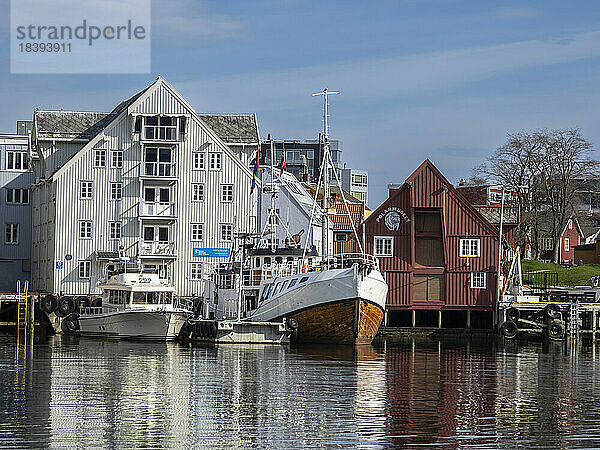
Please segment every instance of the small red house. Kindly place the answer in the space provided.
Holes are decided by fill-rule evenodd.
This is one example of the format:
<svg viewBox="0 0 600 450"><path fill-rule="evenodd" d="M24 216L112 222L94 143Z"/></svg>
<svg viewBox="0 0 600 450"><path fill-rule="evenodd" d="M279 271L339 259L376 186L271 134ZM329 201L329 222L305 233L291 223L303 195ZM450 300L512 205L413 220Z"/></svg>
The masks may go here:
<svg viewBox="0 0 600 450"><path fill-rule="evenodd" d="M426 160L402 185L390 187L388 199L374 211L364 223L366 251L377 256L389 286L386 321L388 325L396 326L478 327L491 329L496 293L496 272L498 253L497 231L449 182L430 161Z"/></svg>

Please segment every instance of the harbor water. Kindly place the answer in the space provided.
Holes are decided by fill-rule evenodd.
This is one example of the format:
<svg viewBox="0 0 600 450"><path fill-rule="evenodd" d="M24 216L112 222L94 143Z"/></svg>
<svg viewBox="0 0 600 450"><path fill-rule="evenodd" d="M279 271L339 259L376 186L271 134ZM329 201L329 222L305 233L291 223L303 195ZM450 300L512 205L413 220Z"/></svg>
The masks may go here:
<svg viewBox="0 0 600 450"><path fill-rule="evenodd" d="M83 339L66 336L56 336L17 350L13 337L0 340L0 448L48 447L57 448L239 447L286 448L319 446L486 448L587 448L600 447L600 347L586 346L569 347L562 343L501 343L491 337L427 339L407 338L399 342L382 341L371 347L305 347L224 345L215 347L161 343Z"/></svg>

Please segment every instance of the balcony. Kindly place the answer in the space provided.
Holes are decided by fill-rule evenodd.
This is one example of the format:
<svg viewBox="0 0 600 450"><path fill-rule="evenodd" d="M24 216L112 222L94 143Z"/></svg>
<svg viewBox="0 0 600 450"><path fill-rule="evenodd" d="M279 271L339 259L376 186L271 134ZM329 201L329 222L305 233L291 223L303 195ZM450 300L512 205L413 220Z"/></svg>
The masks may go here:
<svg viewBox="0 0 600 450"><path fill-rule="evenodd" d="M170 258L175 258L175 242L144 241L140 245L140 257L147 257Z"/></svg>
<svg viewBox="0 0 600 450"><path fill-rule="evenodd" d="M157 178L166 179L172 178L176 178L176 164L169 162L143 162L141 177Z"/></svg>
<svg viewBox="0 0 600 450"><path fill-rule="evenodd" d="M139 215L140 217L157 218L167 218L172 219L176 217L176 207L175 203L153 202L149 202L141 201L140 204Z"/></svg>

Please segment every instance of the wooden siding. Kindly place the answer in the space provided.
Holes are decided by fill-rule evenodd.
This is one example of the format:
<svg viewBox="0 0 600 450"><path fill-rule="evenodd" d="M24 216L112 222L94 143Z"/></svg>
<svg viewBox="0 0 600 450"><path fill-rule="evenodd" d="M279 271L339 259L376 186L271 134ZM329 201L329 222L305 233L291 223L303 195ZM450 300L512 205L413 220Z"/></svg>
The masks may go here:
<svg viewBox="0 0 600 450"><path fill-rule="evenodd" d="M188 129L184 140L167 144L174 145L174 161L176 165L176 180L141 180L144 142L131 130L134 123L133 116L126 111L71 159L61 157L72 152L71 143L55 142L56 161L68 160L54 178L55 192L50 193L51 182L42 182L36 192L34 205L38 216L36 236L37 249L35 278L40 290L73 294L98 293L96 285L103 272L104 263L95 259L95 251L117 251L122 245L129 256L138 256L142 224L169 226L169 241L175 242L175 258L171 260L158 257L146 260L148 264L167 264L178 295L187 296L200 296L203 291L203 281L190 279L190 262L207 263L223 262L222 259L193 257L193 247L228 247L232 244L220 241L220 223L234 224L234 232L254 230L255 224L248 219L256 216L255 202L250 196L251 173L247 168L246 153L235 154L226 146L200 120L188 120ZM132 104L132 111L137 114L174 114L191 116L196 113L177 97L165 83L158 82L139 99L140 105ZM177 215L176 219L140 219L139 209L143 196L142 186L170 186ZM92 260L92 277L88 280L78 278L78 260ZM93 200L80 200L79 185L80 180L93 181ZM92 240L79 239L79 220L92 220ZM94 150L100 148L107 150L107 167L96 168L93 164ZM191 187L193 183L204 183L204 201L191 203ZM224 183L234 185L234 202L221 203L221 187ZM110 240L109 221L122 221L122 240ZM204 240L197 242L191 241L191 223L202 223L204 227ZM110 149L123 150L123 168L111 168ZM221 170L208 170L209 152L219 152L222 156ZM110 182L123 183L123 200L110 200ZM196 151L205 153L205 170L193 170L193 155ZM63 270L56 269L56 261L63 261ZM51 273L51 280L44 280L44 273ZM71 260L64 259L67 254L73 255ZM54 221L54 210L59 211Z"/></svg>
<svg viewBox="0 0 600 450"><path fill-rule="evenodd" d="M393 257L379 257L380 265L386 276L389 287L387 306L393 308L458 308L491 309L494 303L496 284L497 244L497 230L463 198L429 161L425 161L399 189L391 189L387 200L371 214L364 224L366 237L366 252L374 253L374 237L379 236L393 236ZM439 266L439 259L435 259L436 267L428 267L415 264L414 215L416 209L422 208L440 211L442 224L443 264ZM460 238L475 238L480 240L480 256L471 258L460 257ZM486 288L481 289L471 288L471 277L473 272L485 272ZM385 216L395 211L402 217L398 229L393 231L386 225ZM426 291L415 288L413 275L422 280L440 280L435 286L428 282ZM424 294L437 286L442 289L443 293Z"/></svg>

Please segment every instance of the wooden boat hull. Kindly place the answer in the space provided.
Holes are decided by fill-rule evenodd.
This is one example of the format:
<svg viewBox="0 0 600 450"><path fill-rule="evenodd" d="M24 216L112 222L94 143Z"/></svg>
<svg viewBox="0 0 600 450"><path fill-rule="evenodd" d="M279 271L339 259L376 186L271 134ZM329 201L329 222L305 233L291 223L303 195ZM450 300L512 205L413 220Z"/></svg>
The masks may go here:
<svg viewBox="0 0 600 450"><path fill-rule="evenodd" d="M361 345L371 343L375 336L383 319L384 311L380 306L360 298L350 299L317 305L295 313L291 313L288 317L292 317L298 321L298 330L295 342L302 343L317 343Z"/></svg>

